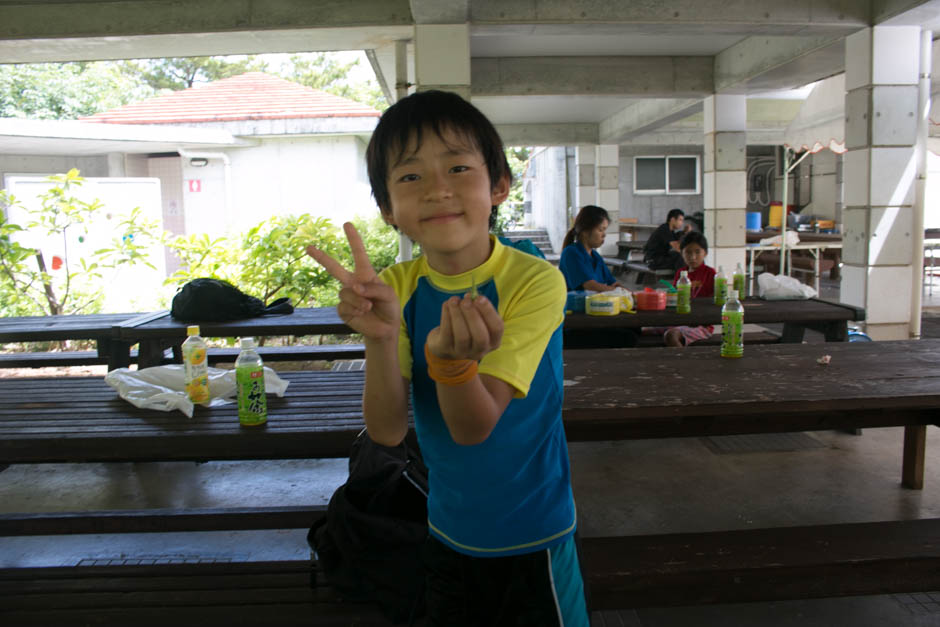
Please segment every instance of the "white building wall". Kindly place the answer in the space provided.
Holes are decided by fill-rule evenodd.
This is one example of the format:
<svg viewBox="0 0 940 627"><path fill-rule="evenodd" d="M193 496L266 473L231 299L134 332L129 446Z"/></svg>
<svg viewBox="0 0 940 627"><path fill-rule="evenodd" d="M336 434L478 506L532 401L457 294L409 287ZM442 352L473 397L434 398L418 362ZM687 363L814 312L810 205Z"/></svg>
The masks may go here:
<svg viewBox="0 0 940 627"><path fill-rule="evenodd" d="M231 163L231 207L228 215L225 206L225 168L221 159L211 159L206 167L194 167L184 158L182 165L183 204L185 208L187 233L202 232L217 236L227 231L243 231L269 217L305 213L330 218L337 226L358 215L370 217L379 213L372 198L365 165L365 142L352 136L268 138L249 148L227 150ZM199 181L197 187L190 181Z"/></svg>
<svg viewBox="0 0 940 627"><path fill-rule="evenodd" d="M532 221L535 226L547 229L554 252L560 252L564 237L569 227L568 218L567 172L565 147L536 148L530 162L531 190L531 197L525 200L531 201L532 211Z"/></svg>
<svg viewBox="0 0 940 627"><path fill-rule="evenodd" d="M81 157L77 156L43 156L21 155L8 155L0 154L0 186L3 186L3 177L11 175L41 175L62 174L73 168L78 168L82 177L108 177L108 161L106 156Z"/></svg>
<svg viewBox="0 0 940 627"><path fill-rule="evenodd" d="M704 148L700 145L662 146L621 145L620 150L620 218L636 218L639 224L662 224L670 209L679 208L687 215L704 210L703 194L634 194L634 157L681 155L699 155L700 178L703 182Z"/></svg>

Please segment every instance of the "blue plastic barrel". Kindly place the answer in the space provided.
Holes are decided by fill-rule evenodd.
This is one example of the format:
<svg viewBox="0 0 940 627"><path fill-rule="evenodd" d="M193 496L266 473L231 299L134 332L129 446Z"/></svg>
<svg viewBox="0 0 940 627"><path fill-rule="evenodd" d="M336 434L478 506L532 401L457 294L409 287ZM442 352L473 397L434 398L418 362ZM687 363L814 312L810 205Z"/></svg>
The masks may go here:
<svg viewBox="0 0 940 627"><path fill-rule="evenodd" d="M762 216L761 212L747 212L746 217L746 229L749 231L762 231L761 220Z"/></svg>

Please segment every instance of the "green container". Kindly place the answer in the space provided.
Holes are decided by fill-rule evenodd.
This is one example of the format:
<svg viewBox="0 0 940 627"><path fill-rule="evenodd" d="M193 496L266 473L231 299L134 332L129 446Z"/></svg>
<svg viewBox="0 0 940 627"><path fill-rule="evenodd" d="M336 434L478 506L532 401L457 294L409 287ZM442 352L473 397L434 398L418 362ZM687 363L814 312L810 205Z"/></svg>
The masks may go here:
<svg viewBox="0 0 940 627"><path fill-rule="evenodd" d="M732 358L739 358L743 356L743 311L722 311L722 341L720 351L721 357Z"/></svg>

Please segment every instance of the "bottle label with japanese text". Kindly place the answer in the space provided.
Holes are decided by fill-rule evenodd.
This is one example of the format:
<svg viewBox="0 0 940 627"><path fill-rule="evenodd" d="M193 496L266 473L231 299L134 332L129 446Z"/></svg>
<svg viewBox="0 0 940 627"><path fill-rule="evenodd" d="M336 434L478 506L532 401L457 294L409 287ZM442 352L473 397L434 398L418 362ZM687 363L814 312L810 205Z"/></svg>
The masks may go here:
<svg viewBox="0 0 940 627"><path fill-rule="evenodd" d="M250 426L264 424L267 419L267 411L265 390L264 373L263 367L250 367L236 368L236 378L239 422L243 425Z"/></svg>

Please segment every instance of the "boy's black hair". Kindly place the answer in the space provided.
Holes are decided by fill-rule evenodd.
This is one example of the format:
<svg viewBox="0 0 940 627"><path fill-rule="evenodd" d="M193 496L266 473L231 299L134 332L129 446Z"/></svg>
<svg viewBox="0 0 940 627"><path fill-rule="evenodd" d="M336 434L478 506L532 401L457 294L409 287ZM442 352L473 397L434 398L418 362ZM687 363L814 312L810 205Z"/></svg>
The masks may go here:
<svg viewBox="0 0 940 627"><path fill-rule="evenodd" d="M708 243L706 238L702 232L692 230L686 233L680 240L680 250L691 244L697 244L704 249L707 254L708 248Z"/></svg>
<svg viewBox="0 0 940 627"><path fill-rule="evenodd" d="M416 149L421 147L424 132L432 132L442 138L445 131L450 130L467 141L482 153L492 187L504 176L512 178L502 141L492 124L478 109L455 93L436 90L430 90L415 93L400 100L383 113L373 133L366 152L367 168L373 196L381 211L387 214L391 211L387 180L389 169L403 157L413 137ZM498 207L493 205L490 217L490 228L494 228Z"/></svg>
<svg viewBox="0 0 940 627"><path fill-rule="evenodd" d="M674 208L669 211L667 215L667 222L672 219L676 217L682 217L686 216L682 210L678 208Z"/></svg>

